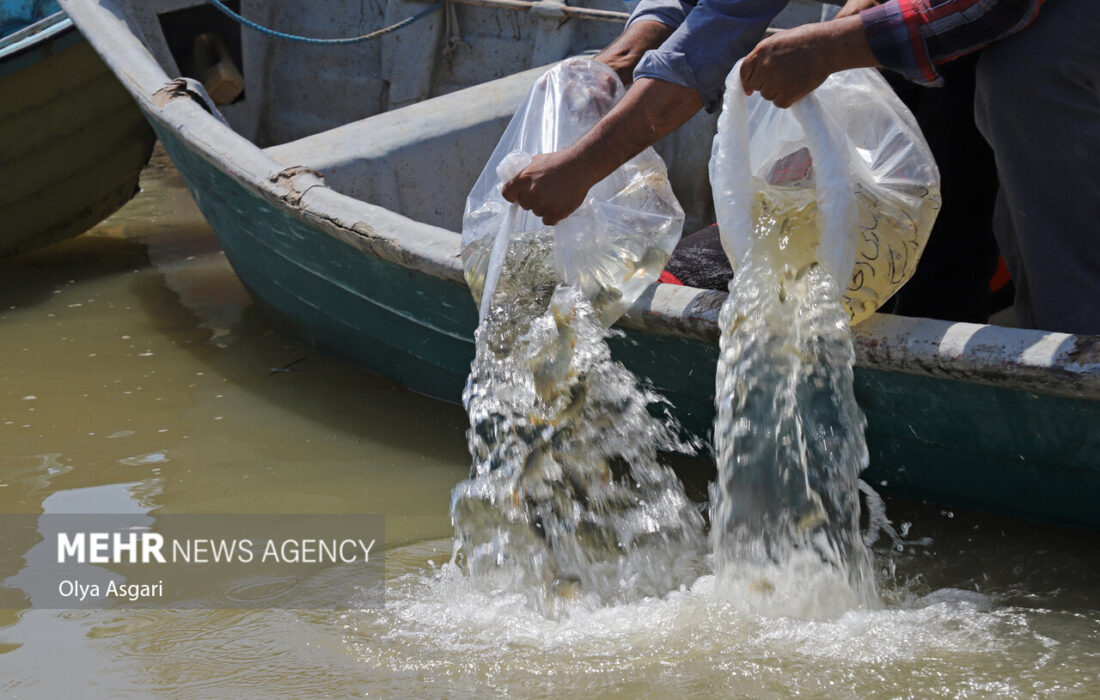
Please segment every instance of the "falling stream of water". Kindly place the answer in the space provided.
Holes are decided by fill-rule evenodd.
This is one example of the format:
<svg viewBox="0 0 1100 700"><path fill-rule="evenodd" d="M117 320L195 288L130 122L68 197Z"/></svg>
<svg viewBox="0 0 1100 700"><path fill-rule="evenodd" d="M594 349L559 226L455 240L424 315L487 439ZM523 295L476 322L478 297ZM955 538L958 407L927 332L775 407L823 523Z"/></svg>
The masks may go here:
<svg viewBox="0 0 1100 700"><path fill-rule="evenodd" d="M703 555L702 516L685 495L673 471L660 463L657 452L688 449L677 440L675 426L650 414L649 408L661 400L643 388L630 372L612 358L606 341L611 333L601 325L597 312L577 288L556 284L551 231L545 229L511 239L488 314L477 331L477 352L463 399L470 417L469 445L474 461L471 478L457 486L451 503L457 544L473 581L490 589L525 593L540 610L552 615L557 599L588 595L605 602L665 594L697 577Z"/></svg>
<svg viewBox="0 0 1100 700"><path fill-rule="evenodd" d="M848 326L849 315L841 304L838 285L814 259L809 239L814 217L805 213L814 206L811 188L771 187L756 198L754 244L741 263L719 316L720 350L716 384L717 414L715 433L718 473L711 495L712 531L716 569L722 582L741 595L759 594L772 599L783 612L836 615L850 608L875 604L870 554L859 532L859 474L867 464L868 454L864 436L865 420L853 393L854 352Z"/></svg>

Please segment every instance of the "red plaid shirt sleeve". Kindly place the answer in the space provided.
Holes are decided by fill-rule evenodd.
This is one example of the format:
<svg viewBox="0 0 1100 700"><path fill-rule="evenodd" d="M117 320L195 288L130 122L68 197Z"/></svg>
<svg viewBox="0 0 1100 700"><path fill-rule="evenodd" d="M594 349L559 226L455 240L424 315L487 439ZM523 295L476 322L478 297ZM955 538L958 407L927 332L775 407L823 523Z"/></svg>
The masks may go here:
<svg viewBox="0 0 1100 700"><path fill-rule="evenodd" d="M936 87L943 82L935 66L976 50L1025 28L1035 19L1044 0L891 0L864 11L860 15L872 52L884 67L898 72L917 83Z"/></svg>

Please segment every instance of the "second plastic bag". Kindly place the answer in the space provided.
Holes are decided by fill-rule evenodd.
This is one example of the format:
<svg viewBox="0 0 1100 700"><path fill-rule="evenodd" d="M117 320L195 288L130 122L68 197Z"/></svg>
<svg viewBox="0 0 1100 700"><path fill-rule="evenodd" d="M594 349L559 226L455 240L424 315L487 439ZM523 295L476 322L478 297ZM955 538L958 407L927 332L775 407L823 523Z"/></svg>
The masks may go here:
<svg viewBox="0 0 1100 700"><path fill-rule="evenodd" d="M730 72L710 166L722 242L735 271L752 248L761 222L783 226L783 257L795 268L819 262L838 283L852 326L868 317L912 276L940 206L939 173L929 148L912 115L875 70L863 69L835 73L814 91L788 109L780 109L756 94L746 100L741 86L740 63Z"/></svg>
<svg viewBox="0 0 1100 700"><path fill-rule="evenodd" d="M518 109L468 197L463 219L462 252L466 279L481 308L480 319L485 319L510 240L522 234L543 245L528 246L533 251L552 248L557 281L579 287L607 327L620 317L661 272L680 236L684 214L670 187L664 162L650 147L593 187L578 210L552 228L544 225L539 217L502 199L501 187L523 168L532 155L554 152L571 145L612 109L626 91L613 71L603 64L588 58L571 58L555 66L535 82L524 104Z"/></svg>

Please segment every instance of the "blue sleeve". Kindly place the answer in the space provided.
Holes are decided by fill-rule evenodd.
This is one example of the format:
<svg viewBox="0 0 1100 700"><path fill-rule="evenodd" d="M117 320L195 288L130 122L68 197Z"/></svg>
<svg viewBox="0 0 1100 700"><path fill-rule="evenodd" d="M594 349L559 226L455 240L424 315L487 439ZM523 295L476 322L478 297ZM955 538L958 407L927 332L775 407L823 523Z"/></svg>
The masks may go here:
<svg viewBox="0 0 1100 700"><path fill-rule="evenodd" d="M769 23L787 4L789 0L699 0L698 4L688 13L684 21L660 47L645 54L634 71L634 78L655 78L694 89L699 93L707 110L713 112L720 107L725 79L737 61L748 53L762 37Z"/></svg>
<svg viewBox="0 0 1100 700"><path fill-rule="evenodd" d="M656 21L669 27L675 28L681 25L690 11L694 8L696 0L640 0L632 12L627 24L628 27L636 21L645 20Z"/></svg>

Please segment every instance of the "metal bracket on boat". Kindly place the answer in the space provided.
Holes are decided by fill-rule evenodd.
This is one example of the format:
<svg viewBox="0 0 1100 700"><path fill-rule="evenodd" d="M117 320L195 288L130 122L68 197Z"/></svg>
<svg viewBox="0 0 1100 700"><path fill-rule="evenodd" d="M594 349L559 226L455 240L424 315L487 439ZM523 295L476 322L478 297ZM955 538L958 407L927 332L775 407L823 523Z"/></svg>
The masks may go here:
<svg viewBox="0 0 1100 700"><path fill-rule="evenodd" d="M324 179L322 174L304 166L291 166L271 176L268 180L278 188L286 190L280 197L292 206L299 205L303 196L314 186L324 186Z"/></svg>
<svg viewBox="0 0 1100 700"><path fill-rule="evenodd" d="M210 97L201 83L191 78L180 77L171 80L165 84L152 95L152 101L157 107L162 108L174 99L185 97L193 100L225 126L229 125Z"/></svg>

